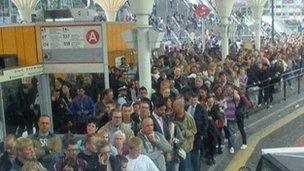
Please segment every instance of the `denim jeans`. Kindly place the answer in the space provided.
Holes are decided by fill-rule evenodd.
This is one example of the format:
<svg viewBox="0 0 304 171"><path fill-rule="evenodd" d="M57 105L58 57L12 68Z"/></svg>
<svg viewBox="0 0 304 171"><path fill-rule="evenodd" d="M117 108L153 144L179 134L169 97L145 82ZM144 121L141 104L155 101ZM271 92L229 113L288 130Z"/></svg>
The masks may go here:
<svg viewBox="0 0 304 171"><path fill-rule="evenodd" d="M201 166L201 157L200 157L202 154L201 148L198 145L197 147L193 147L193 150L191 152L191 161L192 167L194 171L198 170L199 171Z"/></svg>
<svg viewBox="0 0 304 171"><path fill-rule="evenodd" d="M181 160L179 168L179 171L193 171L192 167L191 158L191 152L187 152L189 153L186 153L186 158L185 160Z"/></svg>
<svg viewBox="0 0 304 171"><path fill-rule="evenodd" d="M229 133L228 144L228 148L235 147L236 141L236 133L238 129L236 121L227 121L227 126Z"/></svg>
<svg viewBox="0 0 304 171"><path fill-rule="evenodd" d="M242 142L243 144L247 144L247 138L246 133L244 129L244 114L238 114L236 117L237 121L237 125L242 137Z"/></svg>
<svg viewBox="0 0 304 171"><path fill-rule="evenodd" d="M179 171L179 165L180 163L173 160L173 161L168 162L167 165L167 171Z"/></svg>

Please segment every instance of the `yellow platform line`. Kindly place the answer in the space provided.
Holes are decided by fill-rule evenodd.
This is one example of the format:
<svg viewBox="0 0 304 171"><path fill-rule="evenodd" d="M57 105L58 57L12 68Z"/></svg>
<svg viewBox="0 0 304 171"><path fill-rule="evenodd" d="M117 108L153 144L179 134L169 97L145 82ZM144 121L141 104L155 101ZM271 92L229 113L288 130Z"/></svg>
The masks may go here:
<svg viewBox="0 0 304 171"><path fill-rule="evenodd" d="M265 128L254 134L248 138L248 148L245 150L240 150L236 153L231 161L225 170L228 171L237 171L240 167L245 166L246 163L252 154L254 150L259 142L261 140L267 136L271 133L290 122L300 116L304 113L304 107L302 107L285 116L279 120L271 124ZM255 128L258 129L262 129L260 128Z"/></svg>

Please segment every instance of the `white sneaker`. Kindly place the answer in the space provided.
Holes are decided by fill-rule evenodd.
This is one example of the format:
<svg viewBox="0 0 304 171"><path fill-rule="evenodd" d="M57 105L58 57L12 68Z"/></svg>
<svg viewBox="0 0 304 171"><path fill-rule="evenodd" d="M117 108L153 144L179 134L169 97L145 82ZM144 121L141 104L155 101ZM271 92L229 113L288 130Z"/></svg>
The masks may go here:
<svg viewBox="0 0 304 171"><path fill-rule="evenodd" d="M233 147L231 147L229 151L231 154L234 154L235 152Z"/></svg>
<svg viewBox="0 0 304 171"><path fill-rule="evenodd" d="M245 144L244 143L241 147L242 150L246 149L248 146Z"/></svg>

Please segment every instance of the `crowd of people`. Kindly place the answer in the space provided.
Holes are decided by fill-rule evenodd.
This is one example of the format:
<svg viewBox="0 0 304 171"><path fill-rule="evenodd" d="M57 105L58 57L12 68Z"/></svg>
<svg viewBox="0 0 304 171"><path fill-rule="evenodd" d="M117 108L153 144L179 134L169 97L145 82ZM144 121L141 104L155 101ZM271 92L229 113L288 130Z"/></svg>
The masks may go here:
<svg viewBox="0 0 304 171"><path fill-rule="evenodd" d="M283 73L302 67L304 51L303 43L303 36L296 34L290 36L282 37L275 47L269 44L264 46L261 52L236 47L236 53L232 53L223 61L214 53L210 53L213 49L207 49L204 53L200 53L190 44L185 44L179 48L175 47L167 47L154 53L152 61L152 85L154 92L149 96L146 87L140 87L138 81L138 73L123 60L121 66L111 68L110 79L110 89L103 89L103 78L97 74L68 75L64 78L56 77L52 78L52 101L53 117L42 115L37 116L37 131L28 136L18 137L9 134L4 141L5 152L0 159L0 170L100 170L166 170L170 171L199 170L203 164L212 165L216 162L214 156L223 153L222 149L227 139L228 152L232 154L239 148L243 150L247 149L247 140L244 128L244 113L248 107L252 107L252 100L249 95L251 87L256 87L258 91L256 105L269 105L273 99L273 85L287 78ZM239 129L242 139L242 143L240 147L236 144L236 134ZM54 125L54 133L50 131L50 125ZM32 81L33 86L38 83ZM64 135L60 137L57 133Z"/></svg>
<svg viewBox="0 0 304 171"><path fill-rule="evenodd" d="M153 93L149 94L147 89L139 85L138 71L136 66L132 64L127 64L123 57L120 66L110 68L110 88L105 89L102 74L68 74L64 76L51 76L51 93L52 117L40 113L38 99L37 81L34 77L29 86L20 85L15 96L11 95L7 102L7 123L15 125L16 135L7 135L4 140L4 152L0 158L0 171L18 170L27 171L43 170L66 171L70 170L133 171L139 170L146 171L198 171L204 165L215 165L215 155L221 155L226 144L229 153L234 154L237 149L246 150L247 146L247 138L244 126L244 116L247 109L260 106L270 106L274 98L274 85L284 80L288 81L288 86L292 87L288 72L303 67L304 51L304 36L300 34L284 35L273 45L269 39L263 39L261 52L245 48L240 43L231 43L230 54L222 61L220 55L219 42L214 34L210 31L207 42L205 52L197 44L185 42L181 45L171 45L153 51L151 73ZM176 10L164 20L156 15L156 6L149 21L159 28L171 33L175 29L169 24L175 21L180 25L181 32L199 28L199 19L194 15L186 16ZM125 9L121 14L121 20L129 21L134 20L134 16ZM241 146L236 142L236 135L239 130L242 139ZM170 8L174 7L176 0L170 0L169 4ZM21 134L25 129L29 135Z"/></svg>

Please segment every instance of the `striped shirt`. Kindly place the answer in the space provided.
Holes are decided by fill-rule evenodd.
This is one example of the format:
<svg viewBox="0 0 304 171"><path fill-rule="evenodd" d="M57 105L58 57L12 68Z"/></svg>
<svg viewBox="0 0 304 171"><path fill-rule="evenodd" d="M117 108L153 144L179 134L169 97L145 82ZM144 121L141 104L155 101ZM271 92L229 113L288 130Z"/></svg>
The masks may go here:
<svg viewBox="0 0 304 171"><path fill-rule="evenodd" d="M227 104L227 108L225 109L225 113L224 113L227 119L227 120L231 120L232 121L236 119L235 113L236 109L236 105L233 98L229 96L226 96L225 99Z"/></svg>

